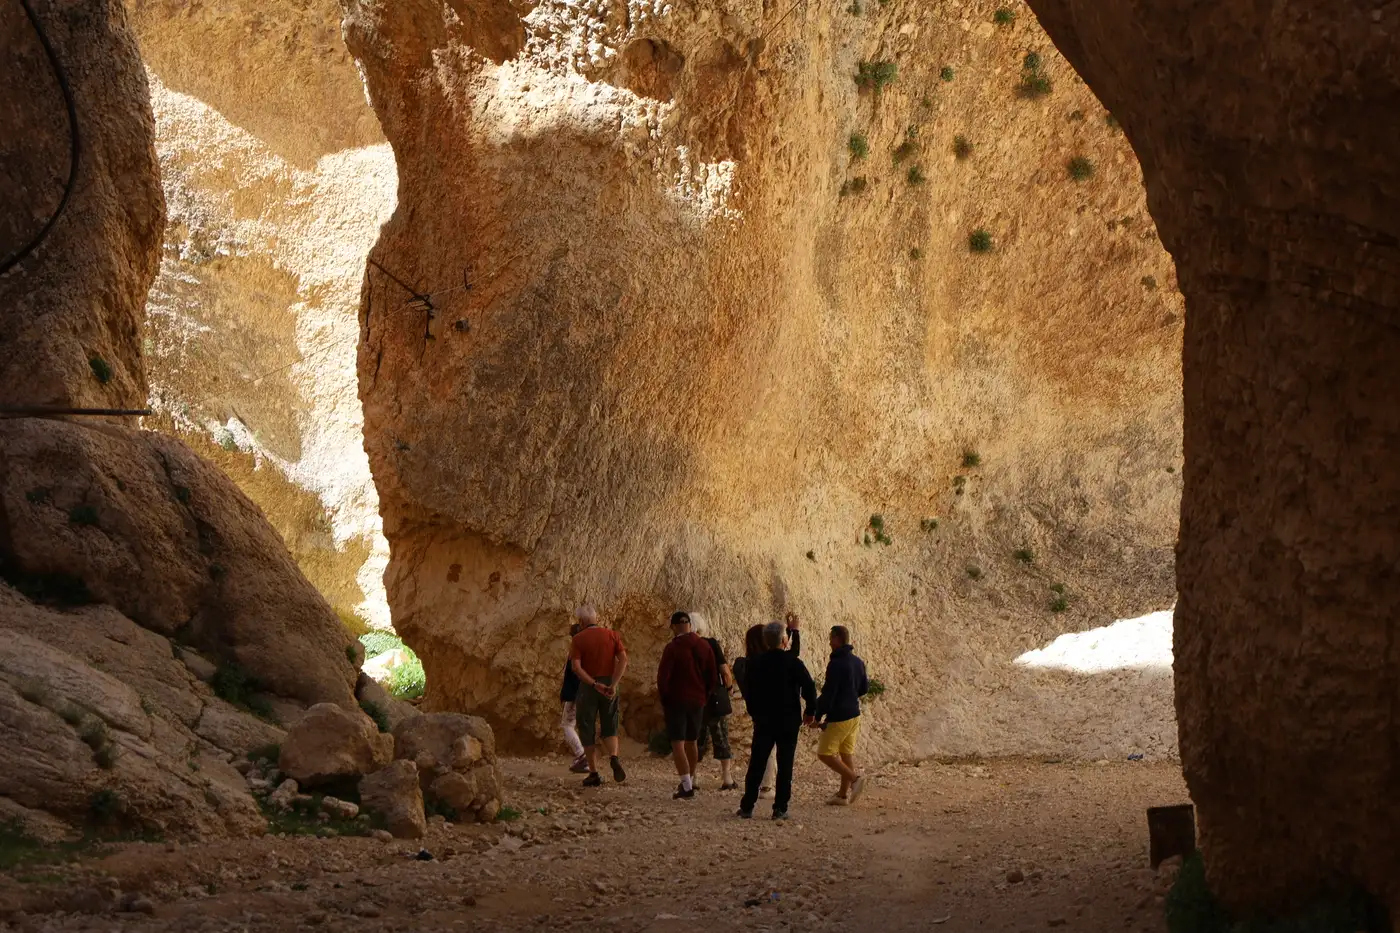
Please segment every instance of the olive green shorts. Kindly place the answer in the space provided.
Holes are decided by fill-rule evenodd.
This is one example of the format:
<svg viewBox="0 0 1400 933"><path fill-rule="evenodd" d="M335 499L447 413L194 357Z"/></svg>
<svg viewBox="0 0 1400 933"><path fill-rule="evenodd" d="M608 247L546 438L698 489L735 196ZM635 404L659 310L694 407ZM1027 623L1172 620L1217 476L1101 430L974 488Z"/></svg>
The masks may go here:
<svg viewBox="0 0 1400 933"><path fill-rule="evenodd" d="M576 726L583 745L587 747L595 744L595 720L602 738L616 737L618 733L619 722L618 699L616 695L609 699L602 696L591 684L580 684L576 700ZM597 683L610 684L610 678L597 678Z"/></svg>

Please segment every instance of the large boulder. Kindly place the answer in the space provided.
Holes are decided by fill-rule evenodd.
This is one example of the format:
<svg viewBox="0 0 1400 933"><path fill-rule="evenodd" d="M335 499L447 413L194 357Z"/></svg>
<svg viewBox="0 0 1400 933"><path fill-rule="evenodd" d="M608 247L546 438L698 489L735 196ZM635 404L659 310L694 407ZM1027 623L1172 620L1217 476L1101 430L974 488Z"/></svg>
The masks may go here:
<svg viewBox="0 0 1400 933"><path fill-rule="evenodd" d="M381 733L373 721L357 710L352 712L334 704L323 703L313 706L291 726L281 746L278 768L304 788L312 788L374 773L394 758L394 739L391 734Z"/></svg>
<svg viewBox="0 0 1400 933"><path fill-rule="evenodd" d="M360 805L363 810L376 816L386 830L399 838L421 838L426 832L424 801L417 769L412 761L397 760L363 779L359 783Z"/></svg>
<svg viewBox="0 0 1400 933"><path fill-rule="evenodd" d="M425 798L430 805L442 805L456 812L459 819L471 818L483 822L494 820L502 798L502 780L496 757L494 734L483 718L452 713L430 713L413 717L399 724L394 731L395 758L414 762Z"/></svg>

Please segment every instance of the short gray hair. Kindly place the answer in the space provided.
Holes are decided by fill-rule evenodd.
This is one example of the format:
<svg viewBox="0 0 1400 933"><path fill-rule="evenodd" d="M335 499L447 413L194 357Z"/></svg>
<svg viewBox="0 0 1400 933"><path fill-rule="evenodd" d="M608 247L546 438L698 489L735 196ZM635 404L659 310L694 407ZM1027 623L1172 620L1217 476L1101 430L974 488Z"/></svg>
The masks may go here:
<svg viewBox="0 0 1400 933"><path fill-rule="evenodd" d="M709 635L709 627L707 622L703 615L695 612L688 612L692 631L700 636L705 637Z"/></svg>
<svg viewBox="0 0 1400 933"><path fill-rule="evenodd" d="M771 650L779 648L786 633L786 626L780 622L771 622L763 626L762 636L765 647Z"/></svg>
<svg viewBox="0 0 1400 933"><path fill-rule="evenodd" d="M584 604L577 609L575 614L577 619L581 621L596 624L598 620L597 612L592 605Z"/></svg>

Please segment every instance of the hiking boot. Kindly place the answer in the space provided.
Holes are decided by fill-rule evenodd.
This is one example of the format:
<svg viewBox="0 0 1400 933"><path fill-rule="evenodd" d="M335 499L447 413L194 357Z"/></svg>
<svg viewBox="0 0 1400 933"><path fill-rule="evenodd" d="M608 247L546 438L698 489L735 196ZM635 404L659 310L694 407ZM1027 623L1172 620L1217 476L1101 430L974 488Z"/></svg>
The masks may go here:
<svg viewBox="0 0 1400 933"><path fill-rule="evenodd" d="M588 765L586 756L581 755L574 760L570 768L571 773L584 773L588 772Z"/></svg>
<svg viewBox="0 0 1400 933"><path fill-rule="evenodd" d="M746 810L741 808L737 812L737 817L743 819L753 819L753 814L752 810Z"/></svg>
<svg viewBox="0 0 1400 933"><path fill-rule="evenodd" d="M784 810L775 810L771 818L776 821L785 821L789 819L788 811Z"/></svg>
<svg viewBox="0 0 1400 933"><path fill-rule="evenodd" d="M857 800L864 790L868 780L863 775L856 778L852 784L849 793L849 802L853 804Z"/></svg>
<svg viewBox="0 0 1400 933"><path fill-rule="evenodd" d="M613 755L610 759L610 764L614 781L618 783L623 783L626 779L626 773L622 766L618 757Z"/></svg>
<svg viewBox="0 0 1400 933"><path fill-rule="evenodd" d="M590 772L582 783L582 786L587 787L596 787L601 786L602 782L601 775L596 772Z"/></svg>
<svg viewBox="0 0 1400 933"><path fill-rule="evenodd" d="M695 788L686 789L683 785L679 785L677 790L673 795L673 799L693 799L695 796Z"/></svg>

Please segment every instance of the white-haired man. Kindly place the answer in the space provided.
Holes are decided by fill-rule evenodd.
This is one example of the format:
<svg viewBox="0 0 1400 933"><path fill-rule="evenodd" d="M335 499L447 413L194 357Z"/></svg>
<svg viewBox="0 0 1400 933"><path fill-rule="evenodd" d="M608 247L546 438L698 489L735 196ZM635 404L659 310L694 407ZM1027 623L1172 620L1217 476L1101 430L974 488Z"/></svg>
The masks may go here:
<svg viewBox="0 0 1400 933"><path fill-rule="evenodd" d="M599 624L596 609L586 604L575 613L582 628L573 639L570 656L573 667L581 682L576 701L577 725L587 758L588 773L583 786L598 786L603 782L597 770L597 746L596 725L609 756L612 773L616 782L625 781L626 775L618 756L618 709L617 686L626 670L629 658L619 634Z"/></svg>

